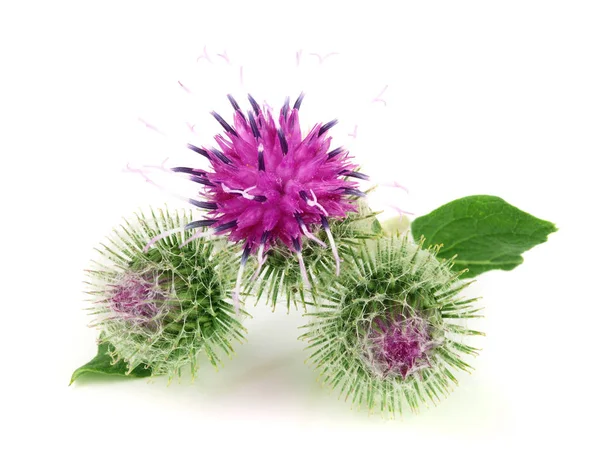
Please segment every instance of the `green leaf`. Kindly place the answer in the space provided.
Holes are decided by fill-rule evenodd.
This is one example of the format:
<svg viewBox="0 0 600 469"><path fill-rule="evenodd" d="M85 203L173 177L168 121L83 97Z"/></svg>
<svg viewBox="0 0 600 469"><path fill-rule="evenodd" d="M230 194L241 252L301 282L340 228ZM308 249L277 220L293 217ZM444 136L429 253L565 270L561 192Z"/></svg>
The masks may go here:
<svg viewBox="0 0 600 469"><path fill-rule="evenodd" d="M522 253L547 240L548 235L557 230L553 223L539 219L509 204L498 196L478 195L459 199L442 206L429 214L418 218L413 221L411 228L415 241L422 237L426 240L425 245L442 245L437 257L448 258L455 257L453 270L460 271L469 268L462 277L473 277L493 269L511 270L523 262Z"/></svg>
<svg viewBox="0 0 600 469"><path fill-rule="evenodd" d="M113 364L113 360L110 354L110 344L106 342L99 343L97 355L91 361L77 369L73 374L69 384L71 384L77 379L84 374L89 373L107 375L112 375L134 377L149 377L152 373L151 369L142 364L138 366L128 373L129 367L122 359Z"/></svg>

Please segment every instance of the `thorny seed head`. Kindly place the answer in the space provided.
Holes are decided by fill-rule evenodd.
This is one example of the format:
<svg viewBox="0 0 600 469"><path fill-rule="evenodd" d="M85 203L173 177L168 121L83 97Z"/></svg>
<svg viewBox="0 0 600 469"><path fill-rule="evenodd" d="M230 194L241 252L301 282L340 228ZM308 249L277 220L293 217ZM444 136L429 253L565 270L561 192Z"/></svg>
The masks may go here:
<svg viewBox="0 0 600 469"><path fill-rule="evenodd" d="M190 366L193 377L196 372L198 355L203 352L215 367L220 363L220 350L229 356L233 351L232 340L243 341L245 331L239 320L247 314L241 310L236 314L229 298L235 281L237 256L229 245L218 249L215 240L199 238L186 243L184 226L190 223L190 214L160 211L146 215L138 215L135 221L127 221L99 250L102 258L89 271L89 292L92 301L91 312L97 316L94 325L101 331L100 342L109 343L113 360L125 360L130 371L142 364L151 369L153 375L166 375L171 378L178 374L183 366ZM155 249L145 250L148 240L155 238Z"/></svg>
<svg viewBox="0 0 600 469"><path fill-rule="evenodd" d="M451 270L451 261L441 261L436 258L434 250L424 250L403 235L370 240L344 258L345 269L339 278L333 279L328 289L321 292L321 300L306 327L307 331L301 338L308 340L312 360L321 372L324 382L340 390L340 394L357 406L392 415L403 412L406 407L417 413L419 402L437 402L458 383L453 370L469 371L471 367L463 360L465 355L476 355L477 349L466 343L466 337L483 334L466 328L466 321L479 316L474 305L475 299L462 297L460 292L468 285L458 278L460 274Z"/></svg>

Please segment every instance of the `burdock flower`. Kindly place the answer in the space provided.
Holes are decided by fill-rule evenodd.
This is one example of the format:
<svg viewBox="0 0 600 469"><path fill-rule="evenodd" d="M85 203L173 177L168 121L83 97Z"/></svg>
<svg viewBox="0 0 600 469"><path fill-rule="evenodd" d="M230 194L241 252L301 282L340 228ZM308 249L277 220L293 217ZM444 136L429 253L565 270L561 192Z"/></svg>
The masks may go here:
<svg viewBox="0 0 600 469"><path fill-rule="evenodd" d="M301 131L299 113L303 98L302 93L293 104L286 100L276 119L268 106L261 107L252 96L248 95L249 109L246 113L232 96L227 95L233 109L232 124L215 112L211 113L223 128L224 133L215 137L216 147L188 145L190 149L208 160L210 169L204 170L193 167L172 167L172 172L185 174L192 181L203 187L198 193L200 200L188 199L193 205L208 211L202 219L189 223L183 229L196 229L210 226L209 230L200 229L186 241L212 235L226 235L230 241L243 243L243 252L234 297L237 304L245 264L251 254L257 253L259 270L264 263L266 252L271 248L280 245L286 246L297 259L301 275L305 283L309 283L302 252L303 244L308 241L327 248L326 242L314 235L315 230L323 230L336 265L336 274L340 272L340 258L330 228L330 220L342 220L351 212L356 211L356 198L365 195L358 188L357 180L367 178L352 161L348 151L341 147L333 148L328 131L336 124L336 120L314 125L305 135Z"/></svg>
<svg viewBox="0 0 600 469"><path fill-rule="evenodd" d="M366 333L363 343L363 350L365 354L365 362L372 370L376 374L382 378L391 377L400 377L404 379L418 370L432 366L428 356L444 341L435 340L432 334L435 330L427 321L409 308L403 308L396 311L390 310L372 322L370 330Z"/></svg>
<svg viewBox="0 0 600 469"><path fill-rule="evenodd" d="M232 340L242 341L245 331L240 322L242 312L236 315L230 300L230 293L235 281L234 254L229 247L216 248L214 240L197 238L193 240L188 239L181 233L172 232L175 228L190 223L190 215L178 212L166 213L161 210L156 214L153 210L150 216L139 215L135 221L125 223L99 251L102 257L89 272L88 292L91 296L91 313L98 316L93 324L101 331L100 342L106 344L114 363L123 360L129 372L140 366L146 367L152 375L167 375L171 378L185 366L190 366L193 377L197 369L197 357L202 351L216 367L223 353L229 356L233 351ZM165 232L173 233L156 241L152 250L145 250L149 240Z"/></svg>
<svg viewBox="0 0 600 469"><path fill-rule="evenodd" d="M321 373L324 382L339 390L340 394L357 406L393 415L402 412L405 407L416 412L420 402L438 402L457 382L453 369L468 371L471 367L463 360L463 355L475 355L477 349L465 343L464 337L481 334L466 327L465 320L479 316L473 304L475 300L459 296L467 284L458 279L460 273L450 271L450 261L439 261L434 251L426 250L402 237L395 236L367 242L364 246L346 259L346 266L340 277L331 285L327 295L314 313L307 314L311 319L302 338L310 342L311 358Z"/></svg>
<svg viewBox="0 0 600 469"><path fill-rule="evenodd" d="M162 279L158 271L151 269L144 271L126 271L115 277L113 284L106 284L105 299L108 307L114 314L114 318L121 318L128 321L142 323L148 323L161 314L161 312L169 307L170 293L166 280Z"/></svg>

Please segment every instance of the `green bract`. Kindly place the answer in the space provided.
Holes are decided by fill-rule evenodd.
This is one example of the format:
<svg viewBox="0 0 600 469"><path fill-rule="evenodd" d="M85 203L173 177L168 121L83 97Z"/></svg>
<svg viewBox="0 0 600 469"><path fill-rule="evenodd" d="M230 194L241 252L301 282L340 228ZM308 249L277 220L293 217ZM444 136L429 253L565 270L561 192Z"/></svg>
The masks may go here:
<svg viewBox="0 0 600 469"><path fill-rule="evenodd" d="M290 253L289 249L283 245L276 246L269 251L265 262L260 271L260 275L255 279L250 278L246 285L246 294L255 294L257 303L264 296L266 300L274 309L278 300L284 298L288 311L292 303L296 307L314 303L317 299L320 291L327 288L336 276L335 270L335 263L330 246L323 247L308 239L305 239L302 254L310 284L309 286L303 284L297 257ZM357 200L358 212L350 213L344 220L334 220L330 221L330 227L340 258L344 259L366 239L374 239L383 235L382 227L376 217L377 213L373 212L363 200ZM324 230L315 227L312 233L327 245L329 241ZM256 261L249 264L256 269ZM342 263L341 270L345 269Z"/></svg>
<svg viewBox="0 0 600 469"><path fill-rule="evenodd" d="M315 312L308 314L310 321L306 326L307 332L300 337L309 342L308 349L312 351L311 359L319 370L324 382L339 390L340 394L357 406L393 415L407 409L417 411L420 402L438 402L457 382L454 370L467 370L471 368L464 360L464 355L475 355L477 349L463 342L466 336L483 334L466 327L465 320L478 317L473 299L461 297L461 292L468 284L458 280L459 273L452 272L450 260L441 262L435 258L435 250L425 250L409 241L406 237L394 236L366 242L361 248L347 257L342 275L329 286Z"/></svg>
<svg viewBox="0 0 600 469"><path fill-rule="evenodd" d="M126 222L99 251L102 257L89 272L89 291L91 295L91 312L98 316L94 324L101 331L100 343L107 346L99 348L99 354L108 354L111 358L110 362L100 356L82 368L81 372L90 372L139 375L143 368L148 369L151 375L167 375L171 378L189 365L193 377L196 372L198 354L203 351L215 367L220 363L220 354L230 355L233 351L232 340L243 340L245 330L240 322L240 317L248 314L242 311L236 316L231 299L239 260L229 247L216 248L215 241L198 238L181 247L187 237L185 232L176 230L191 221L191 213L176 212L168 213L161 210L156 213L152 211L150 216L138 215L134 222ZM158 241L146 252L145 248L150 239L170 230L176 232Z"/></svg>

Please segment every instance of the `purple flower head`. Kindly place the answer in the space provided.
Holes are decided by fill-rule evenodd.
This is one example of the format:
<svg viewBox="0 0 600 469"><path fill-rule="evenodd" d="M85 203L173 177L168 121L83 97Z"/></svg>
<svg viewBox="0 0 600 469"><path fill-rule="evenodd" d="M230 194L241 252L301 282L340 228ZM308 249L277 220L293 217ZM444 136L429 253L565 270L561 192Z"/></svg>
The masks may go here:
<svg viewBox="0 0 600 469"><path fill-rule="evenodd" d="M207 172L188 168L172 168L178 172L188 172L199 183L205 185L204 196L207 201L199 206L207 209L215 231L227 234L232 242L243 241L254 253L262 243L267 245L280 241L295 250L302 237L310 233L311 225L322 224L327 217L341 218L355 209L355 203L347 197L361 195L356 182L348 180L346 176L354 176L357 165L352 164L347 151L340 148L330 150L331 139L327 132L337 121L315 125L306 136L302 136L298 112L304 95L300 95L292 108L288 99L282 108L276 121L267 107L261 109L255 100L249 96L252 109L245 115L233 97L228 97L234 108L233 126L216 113L211 113L224 129L224 134L215 136L218 148L199 148L192 145L187 147L209 159L212 170Z"/></svg>
<svg viewBox="0 0 600 469"><path fill-rule="evenodd" d="M287 98L276 121L268 105L261 108L253 97L248 95L251 110L244 113L234 98L227 95L234 110L232 125L215 112L211 113L225 131L215 137L216 147L198 147L188 143L188 148L209 160L209 171L187 167L170 168L173 172L186 174L188 178L204 187L199 193L204 200L189 200L193 205L208 211L204 219L189 223L184 229L193 229L211 226L208 230L201 229L188 240L211 235L226 235L231 241L244 243L241 267L235 294L236 304L244 265L251 253L258 253L259 268L264 264L264 253L279 241L289 247L297 256L304 281L308 282L301 251L304 236L325 247L326 245L311 232L316 225L322 226L326 233L336 262L336 271L339 275L340 261L328 220L345 218L349 212L356 211L356 197L364 196L355 179L369 179L366 175L356 172L358 165L352 163L348 151L340 147L332 149L328 131L336 124L336 120L317 124L304 136L301 130L299 112L304 95L302 93L292 106ZM148 246L158 239L154 238Z"/></svg>
<svg viewBox="0 0 600 469"><path fill-rule="evenodd" d="M415 371L431 366L429 359L429 352L440 344L431 337L430 327L426 321L419 317L410 317L406 319L401 317L385 321L376 318L367 336L365 344L365 354L368 365L382 378L400 376L404 379Z"/></svg>
<svg viewBox="0 0 600 469"><path fill-rule="evenodd" d="M142 323L147 322L158 316L168 299L167 292L159 286L157 280L149 273L143 274L131 272L125 272L118 280L115 284L111 285L108 291L108 306L115 313L115 317L129 321Z"/></svg>

